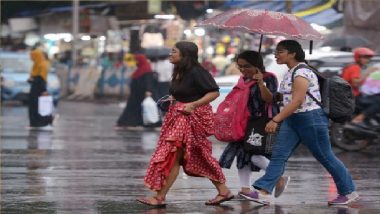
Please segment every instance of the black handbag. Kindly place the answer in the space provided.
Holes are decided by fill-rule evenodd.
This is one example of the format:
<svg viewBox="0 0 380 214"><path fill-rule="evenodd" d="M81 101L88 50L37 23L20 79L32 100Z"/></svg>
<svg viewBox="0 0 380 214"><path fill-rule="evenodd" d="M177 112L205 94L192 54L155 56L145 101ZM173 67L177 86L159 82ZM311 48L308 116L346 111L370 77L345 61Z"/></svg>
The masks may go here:
<svg viewBox="0 0 380 214"><path fill-rule="evenodd" d="M275 142L276 134L269 134L265 132L265 128L266 124L270 121L270 118L263 116L264 117L256 118L250 118L247 125L247 128L243 143L243 147L244 151L257 155L271 155L274 142Z"/></svg>
<svg viewBox="0 0 380 214"><path fill-rule="evenodd" d="M157 105L159 109L163 112L167 112L169 109L169 105L170 107L171 102L170 100L166 100L170 97L170 95L166 95L157 100Z"/></svg>

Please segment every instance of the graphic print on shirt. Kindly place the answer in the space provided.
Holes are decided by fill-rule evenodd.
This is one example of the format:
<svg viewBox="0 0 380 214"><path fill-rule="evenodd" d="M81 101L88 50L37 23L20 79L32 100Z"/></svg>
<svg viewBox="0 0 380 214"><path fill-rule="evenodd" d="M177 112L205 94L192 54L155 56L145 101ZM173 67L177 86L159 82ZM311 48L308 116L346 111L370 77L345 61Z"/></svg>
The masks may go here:
<svg viewBox="0 0 380 214"><path fill-rule="evenodd" d="M247 141L247 143L248 143L254 146L261 146L262 144L262 138L265 136L258 134L260 133L254 133L254 129L252 129L252 131Z"/></svg>

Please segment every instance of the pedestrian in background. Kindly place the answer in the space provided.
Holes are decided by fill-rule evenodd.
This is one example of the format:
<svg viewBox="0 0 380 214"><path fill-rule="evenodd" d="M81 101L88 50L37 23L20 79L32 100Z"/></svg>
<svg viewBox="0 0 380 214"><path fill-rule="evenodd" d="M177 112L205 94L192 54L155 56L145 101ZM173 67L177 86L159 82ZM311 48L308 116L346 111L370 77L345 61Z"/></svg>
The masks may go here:
<svg viewBox="0 0 380 214"><path fill-rule="evenodd" d="M240 75L240 71L237 66L236 62L233 59L231 62L226 68L224 72L225 77L226 76L231 75Z"/></svg>
<svg viewBox="0 0 380 214"><path fill-rule="evenodd" d="M53 55L53 59L51 61L51 66L54 68L59 80L60 86L60 95L59 93L60 98L63 98L68 95L68 89L69 70L67 65L63 63L62 62L59 54L57 53Z"/></svg>
<svg viewBox="0 0 380 214"><path fill-rule="evenodd" d="M229 189L225 185L226 180L218 161L212 155L212 143L206 138L212 134L214 129L214 124L212 108L209 103L219 96L218 87L215 81L209 72L202 67L198 61L198 48L193 42L181 41L176 43L171 52L170 61L174 66L173 75L170 90L171 98L172 103L166 116L164 122L156 149L150 161L144 181L146 186L157 193L153 196L149 197L139 198L138 201L145 204L153 206L165 206L165 199L168 192L178 175L181 165L185 173L191 176L204 177L208 178L214 185L218 192L217 196L213 199L206 202L206 205L217 205L225 201L231 200L233 196Z"/></svg>
<svg viewBox="0 0 380 214"><path fill-rule="evenodd" d="M212 74L213 78L214 77L216 76L218 71L217 70L216 66L211 62L211 59L207 58L205 58L202 62L202 64L201 65Z"/></svg>
<svg viewBox="0 0 380 214"><path fill-rule="evenodd" d="M360 95L357 102L360 112L351 120L352 124L366 129L370 128L370 119L380 113L380 67L371 67L365 72L369 73L368 77L364 80L360 88Z"/></svg>
<svg viewBox="0 0 380 214"><path fill-rule="evenodd" d="M124 55L122 64L123 66L121 72L122 70L122 74L121 79L122 80L121 85L121 94L123 94L127 96L127 98L130 94L131 89L130 88L131 82L131 78L132 74L137 68L137 64L134 54L128 53Z"/></svg>
<svg viewBox="0 0 380 214"><path fill-rule="evenodd" d="M353 52L355 63L349 65L344 68L342 72L342 78L346 80L351 86L355 97L358 97L360 94L360 87L369 74L369 73L364 72L365 67L366 67L375 53L371 49L363 47L359 48L355 48Z"/></svg>
<svg viewBox="0 0 380 214"><path fill-rule="evenodd" d="M137 69L131 74L130 93L127 102L127 104L117 122L115 129L139 130L143 130L143 126L142 109L141 105L144 98L150 96L156 100L157 82L153 76L153 73L150 64L145 56L141 54L136 54L135 57L137 64Z"/></svg>
<svg viewBox="0 0 380 214"><path fill-rule="evenodd" d="M280 86L280 91L283 95L284 108L267 124L265 130L270 133L274 133L279 123L282 122L277 138L277 142L274 145L271 160L266 170L265 175L258 179L252 186L257 190L240 194L250 200L263 204L269 204L271 199L270 195L277 182L284 172L286 162L301 142L310 150L312 154L324 167L331 175L337 187L338 193L338 197L328 202L329 205L340 205L347 204L357 199L358 195L355 190L355 186L350 173L341 161L337 159L331 148L331 144L329 139L328 120L327 116L318 104L310 97L305 94L309 92L321 102L321 97L319 89L318 79L315 73L309 68L302 68L295 70L298 65L306 63L305 54L301 46L297 41L291 40L283 40L277 46L275 52L275 57L278 64L286 64L290 70L285 76ZM292 72L295 72L293 82L292 80ZM320 186L315 188L320 190Z"/></svg>
<svg viewBox="0 0 380 214"><path fill-rule="evenodd" d="M47 130L52 130L52 122L53 120L52 115L48 116L41 116L38 111L38 107L39 97L42 96L48 95L47 88L47 83L48 73L50 65L48 59L47 54L43 52L40 48L36 48L31 51L30 55L33 62L33 66L28 81L31 85L30 94L29 92L28 109L30 125L29 127L30 129Z"/></svg>
<svg viewBox="0 0 380 214"><path fill-rule="evenodd" d="M280 111L275 98L278 86L276 77L273 75L262 75L268 72L265 69L261 55L255 51L244 51L236 56L236 64L242 75L246 83L253 81L257 81L258 82L251 87L247 107L250 113L250 119L259 119L270 114L270 118L275 116ZM241 192L247 193L251 191L250 187L251 183L251 172L254 171L265 170L269 163L270 153L263 152L262 154L257 153L253 154L244 149L243 141L239 142L232 142L228 144L221 156L219 163L224 168L230 168L235 157L236 157L236 165L238 169L238 174L240 182ZM276 197L280 196L286 186L289 179L288 177L281 177L276 188L275 195ZM264 128L266 124L263 122L262 127ZM248 130L245 132L249 132L252 130Z"/></svg>
<svg viewBox="0 0 380 214"><path fill-rule="evenodd" d="M169 59L169 55L158 56L157 60L151 61L153 61L152 66L153 67L155 72L157 72L158 76L158 96L159 98L169 94L170 83L172 78L173 69L173 65L170 63Z"/></svg>
<svg viewBox="0 0 380 214"><path fill-rule="evenodd" d="M364 47L360 47L353 50L353 53L355 62L345 67L342 72L342 78L346 80L351 85L353 93L355 97L355 116L352 121L353 124L366 126L364 122L365 115L370 115L376 112L375 104L368 112L362 108L364 108L372 103L376 104L378 100L377 96L369 97L366 93L362 93L361 87L362 87L368 77L376 68L374 67L367 69L366 68L370 62L371 58L375 55L374 51L368 48ZM366 111L364 113L359 111Z"/></svg>

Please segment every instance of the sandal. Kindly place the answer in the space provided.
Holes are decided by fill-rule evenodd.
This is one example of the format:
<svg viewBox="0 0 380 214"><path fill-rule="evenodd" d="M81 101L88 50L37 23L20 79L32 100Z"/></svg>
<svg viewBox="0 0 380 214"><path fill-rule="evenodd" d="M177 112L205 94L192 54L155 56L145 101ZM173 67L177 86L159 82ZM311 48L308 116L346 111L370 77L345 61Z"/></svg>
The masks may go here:
<svg viewBox="0 0 380 214"><path fill-rule="evenodd" d="M135 199L139 202L150 206L156 208L164 207L166 206L165 199L161 199L156 196L151 197L154 198L157 202L157 204L152 203L149 197L146 197Z"/></svg>
<svg viewBox="0 0 380 214"><path fill-rule="evenodd" d="M228 201L234 198L234 195L229 191L225 194L220 194L220 193L214 198L206 202L205 201L205 205L219 205L224 202L227 201ZM219 197L223 197L222 198L218 200L217 198Z"/></svg>

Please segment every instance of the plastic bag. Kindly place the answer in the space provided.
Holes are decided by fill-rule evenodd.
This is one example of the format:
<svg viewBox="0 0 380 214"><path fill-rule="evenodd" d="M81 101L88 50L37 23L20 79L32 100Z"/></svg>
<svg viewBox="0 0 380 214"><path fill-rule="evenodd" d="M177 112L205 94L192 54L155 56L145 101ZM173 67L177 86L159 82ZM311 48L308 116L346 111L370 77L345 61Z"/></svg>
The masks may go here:
<svg viewBox="0 0 380 214"><path fill-rule="evenodd" d="M144 99L141 105L142 105L142 114L144 126L145 125L153 124L159 122L160 116L159 118L159 113L157 105L153 98L149 96Z"/></svg>
<svg viewBox="0 0 380 214"><path fill-rule="evenodd" d="M54 108L53 101L53 97L51 96L40 96L38 99L38 112L41 116L45 116L52 115Z"/></svg>

